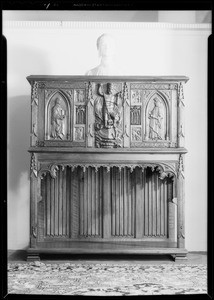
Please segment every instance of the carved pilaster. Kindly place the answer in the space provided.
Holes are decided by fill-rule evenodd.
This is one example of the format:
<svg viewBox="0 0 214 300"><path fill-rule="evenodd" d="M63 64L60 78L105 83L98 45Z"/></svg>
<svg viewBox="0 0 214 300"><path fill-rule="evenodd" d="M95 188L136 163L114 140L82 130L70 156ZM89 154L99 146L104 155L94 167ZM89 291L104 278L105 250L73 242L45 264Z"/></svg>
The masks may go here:
<svg viewBox="0 0 214 300"><path fill-rule="evenodd" d="M38 178L38 174L37 161L36 157L34 153L32 153L31 158L31 165L30 169L31 169L30 183L30 187L31 195L30 194L31 199L30 208L30 229L31 227L30 233L31 231L30 241L31 247L35 247L36 246L37 230L36 232L37 224L37 210L38 192L38 185L39 187Z"/></svg>
<svg viewBox="0 0 214 300"><path fill-rule="evenodd" d="M185 246L185 231L184 212L184 168L183 155L180 155L179 160L178 167L177 186L177 237L178 247L180 248L184 248Z"/></svg>
<svg viewBox="0 0 214 300"><path fill-rule="evenodd" d="M32 85L31 100L31 136L31 146L35 146L38 136L37 128L38 118L38 103L39 99L38 90L38 82L35 81Z"/></svg>
<svg viewBox="0 0 214 300"><path fill-rule="evenodd" d="M183 85L181 81L178 87L178 131L177 129L178 137L177 135L178 141L178 147L184 147L185 140L184 123L184 106L185 108L184 100Z"/></svg>
<svg viewBox="0 0 214 300"><path fill-rule="evenodd" d="M123 88L123 99L124 115L123 120L124 118L123 129L123 133L122 138L123 136L123 141L124 147L130 147L130 101L128 91L128 87L126 82L125 81Z"/></svg>
<svg viewBox="0 0 214 300"><path fill-rule="evenodd" d="M87 105L86 112L87 110L86 128L86 133L87 143L87 147L93 147L94 145L94 124L95 120L94 111L94 104L93 91L93 87L91 82L89 82L87 92Z"/></svg>

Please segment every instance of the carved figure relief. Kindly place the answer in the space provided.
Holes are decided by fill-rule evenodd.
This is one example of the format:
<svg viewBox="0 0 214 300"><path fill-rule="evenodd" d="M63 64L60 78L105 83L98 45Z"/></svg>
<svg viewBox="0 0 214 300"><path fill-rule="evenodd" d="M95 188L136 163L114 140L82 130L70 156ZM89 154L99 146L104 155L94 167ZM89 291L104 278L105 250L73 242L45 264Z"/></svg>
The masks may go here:
<svg viewBox="0 0 214 300"><path fill-rule="evenodd" d="M133 141L137 142L142 140L142 131L141 127L132 127L131 134L132 141Z"/></svg>
<svg viewBox="0 0 214 300"><path fill-rule="evenodd" d="M153 109L149 112L149 117L150 121L149 122L149 138L153 140L155 139L159 139L162 140L161 133L162 120L163 118L160 109L158 98L154 98L154 105Z"/></svg>
<svg viewBox="0 0 214 300"><path fill-rule="evenodd" d="M130 121L131 125L140 125L141 123L141 107L139 106L132 106L130 110Z"/></svg>
<svg viewBox="0 0 214 300"><path fill-rule="evenodd" d="M63 140L65 136L65 122L66 112L62 107L59 98L56 98L55 103L51 110L51 134L50 136L54 139L59 139Z"/></svg>
<svg viewBox="0 0 214 300"><path fill-rule="evenodd" d="M113 83L106 83L106 92L103 85L98 85L97 93L99 97L97 99L95 103L95 120L96 146L99 147L109 148L114 147L122 147L122 128L121 124L122 120L122 103L121 92L113 92Z"/></svg>
<svg viewBox="0 0 214 300"><path fill-rule="evenodd" d="M74 130L74 135L75 141L83 141L84 139L84 127L80 126L82 127L78 126L80 127L75 127Z"/></svg>
<svg viewBox="0 0 214 300"><path fill-rule="evenodd" d="M141 105L141 90L131 90L131 104L134 105Z"/></svg>
<svg viewBox="0 0 214 300"><path fill-rule="evenodd" d="M86 110L84 105L79 105L77 106L76 107L76 124L85 124L86 120Z"/></svg>
<svg viewBox="0 0 214 300"><path fill-rule="evenodd" d="M85 101L85 97L84 90L80 89L76 90L75 91L75 102L84 103Z"/></svg>
<svg viewBox="0 0 214 300"><path fill-rule="evenodd" d="M169 103L167 99L163 94L158 92L154 92L153 95L151 95L149 99L146 99L145 112L145 140L158 141L162 141L169 140Z"/></svg>

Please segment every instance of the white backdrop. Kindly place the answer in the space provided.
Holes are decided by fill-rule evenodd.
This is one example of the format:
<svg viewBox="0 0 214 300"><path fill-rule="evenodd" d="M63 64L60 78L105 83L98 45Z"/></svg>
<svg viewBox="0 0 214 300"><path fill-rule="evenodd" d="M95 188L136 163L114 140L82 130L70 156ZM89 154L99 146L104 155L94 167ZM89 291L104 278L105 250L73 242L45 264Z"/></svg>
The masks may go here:
<svg viewBox="0 0 214 300"><path fill-rule="evenodd" d="M183 24L147 23L87 22L4 22L3 27L3 34L7 37L8 87L8 249L23 249L29 246L29 190L29 178L30 156L27 151L30 144L30 86L26 79L27 75L84 75L86 71L98 65L99 61L96 48L96 40L102 33L110 33L117 39L117 63L124 71L124 75L184 75L190 78L184 88L186 115L186 131L185 135L188 152L185 157L185 168L186 190L185 194L186 228L186 248L190 251L207 251L207 245L207 41L211 31L210 25L204 24Z"/></svg>

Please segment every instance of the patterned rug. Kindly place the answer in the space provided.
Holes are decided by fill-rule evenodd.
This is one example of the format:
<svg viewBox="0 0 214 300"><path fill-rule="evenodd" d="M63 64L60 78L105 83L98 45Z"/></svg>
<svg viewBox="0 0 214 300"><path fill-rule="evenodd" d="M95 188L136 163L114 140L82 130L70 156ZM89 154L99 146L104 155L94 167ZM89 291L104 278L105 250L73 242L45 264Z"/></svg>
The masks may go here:
<svg viewBox="0 0 214 300"><path fill-rule="evenodd" d="M97 296L126 295L154 295L177 294L207 294L207 269L206 265L200 264L196 265L174 264L150 265L145 265L137 264L133 265L127 264L110 264L102 263L98 264L76 263L54 263L30 262L26 263L8 263L8 294L23 294L76 295L93 295Z"/></svg>

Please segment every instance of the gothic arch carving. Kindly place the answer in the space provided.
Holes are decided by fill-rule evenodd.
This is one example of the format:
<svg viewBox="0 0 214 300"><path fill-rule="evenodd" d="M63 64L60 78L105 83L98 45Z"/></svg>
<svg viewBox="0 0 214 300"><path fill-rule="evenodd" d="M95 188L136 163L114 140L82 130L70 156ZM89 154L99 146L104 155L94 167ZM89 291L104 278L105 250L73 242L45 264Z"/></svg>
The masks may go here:
<svg viewBox="0 0 214 300"><path fill-rule="evenodd" d="M145 102L144 117L145 139L148 140L155 141L153 140L160 141L169 140L170 134L170 105L165 95L159 91L153 91L146 100Z"/></svg>
<svg viewBox="0 0 214 300"><path fill-rule="evenodd" d="M46 128L45 134L46 140L66 140L70 139L70 129L71 115L70 117L71 110L70 103L68 97L63 91L59 90L55 90L50 94L48 95L48 99L46 99L45 112L45 130Z"/></svg>

